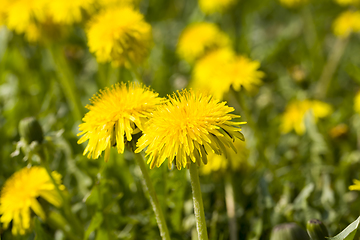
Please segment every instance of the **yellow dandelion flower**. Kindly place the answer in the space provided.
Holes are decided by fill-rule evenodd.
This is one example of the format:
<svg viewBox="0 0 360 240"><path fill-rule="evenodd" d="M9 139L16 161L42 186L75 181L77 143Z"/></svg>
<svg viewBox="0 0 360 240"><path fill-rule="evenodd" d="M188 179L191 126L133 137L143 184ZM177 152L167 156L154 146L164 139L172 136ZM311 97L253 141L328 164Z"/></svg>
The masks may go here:
<svg viewBox="0 0 360 240"><path fill-rule="evenodd" d="M360 0L335 0L338 4L343 6L350 5L356 5L360 3Z"/></svg>
<svg viewBox="0 0 360 240"><path fill-rule="evenodd" d="M305 117L308 112L311 111L312 115L314 121L317 122L319 118L323 118L331 114L333 108L328 104L320 101L314 100L306 100L302 101L295 101L291 103L287 106L285 111L283 115L282 114L281 124L280 128L283 133L287 133L293 130L299 135L303 135L306 129L305 126Z"/></svg>
<svg viewBox="0 0 360 240"><path fill-rule="evenodd" d="M137 153L147 148L146 154L149 158L147 163L150 164L150 168L159 167L168 158L168 167L171 168L173 161L179 170L183 167L187 167L191 161L200 165L202 161L205 165L207 162L207 154L213 152L220 154L226 154L229 147L236 151L233 142L236 137L244 141L240 126L243 122L235 122L231 120L240 117L229 113L235 110L231 107L226 106L226 102L220 102L216 100L210 95L206 95L199 92L189 91L184 90L169 97L169 101L165 103L154 112L137 144Z"/></svg>
<svg viewBox="0 0 360 240"><path fill-rule="evenodd" d="M12 175L5 183L1 191L0 204L0 214L1 216L0 220L6 229L12 220L12 232L14 235L21 234L25 234L30 227L31 217L31 210L37 215L43 219L46 217L45 213L37 199L40 197L57 207L61 206L62 203L61 198L55 188L46 170L42 167L36 167L29 168L24 168ZM53 176L56 182L59 184L61 183L61 176L59 173L53 172ZM64 189L63 184L59 189Z"/></svg>
<svg viewBox="0 0 360 240"><path fill-rule="evenodd" d="M354 110L355 112L360 114L360 91L358 91L354 99Z"/></svg>
<svg viewBox="0 0 360 240"><path fill-rule="evenodd" d="M126 6L127 7L115 8L110 8L96 16L94 18L90 23L87 32L88 40L88 44L91 52L94 52L98 61L103 62L111 61L115 65L124 65L128 66L132 64L139 64L143 62L149 53L152 41L151 25L145 22L142 14L132 9L132 7Z"/></svg>
<svg viewBox="0 0 360 240"><path fill-rule="evenodd" d="M84 155L88 153L88 158L97 159L105 150L105 161L108 161L111 147L116 145L118 152L123 154L124 150L124 141L132 141L132 134L138 133L143 130L144 123L147 121L149 116L156 106L162 102L162 98L157 98L158 94L138 84L129 83L128 85L124 84L116 84L111 89L107 88L91 98L91 105L86 106L89 110L83 119L84 123L79 125L80 132L78 136L83 135L78 142L80 144L88 140L89 141L84 151Z"/></svg>
<svg viewBox="0 0 360 240"><path fill-rule="evenodd" d="M237 141L233 144L237 150L237 154L236 152L230 152L230 153L227 159L224 155L218 155L213 153L209 153L208 158L208 163L205 165L201 166L200 170L202 174L207 175L214 172L220 172L224 173L228 171L229 170L234 171L238 170L243 167L246 163L249 154L249 150L246 148L246 144L245 141Z"/></svg>
<svg viewBox="0 0 360 240"><path fill-rule="evenodd" d="M229 74L232 70L232 63L234 62L235 54L231 49L227 48L221 48L223 49L214 50L207 54L196 62L193 70L192 83L193 88L210 92L215 98L220 99L222 98L224 93L228 92L231 85L232 81L231 75Z"/></svg>
<svg viewBox="0 0 360 240"><path fill-rule="evenodd" d="M280 2L283 6L291 8L292 7L297 7L302 5L308 2L308 0L279 0Z"/></svg>
<svg viewBox="0 0 360 240"><path fill-rule="evenodd" d="M184 29L179 39L177 47L177 52L181 58L191 63L198 58L202 56L209 50L224 47L230 47L230 40L228 36L224 33L213 23L202 22L193 24Z"/></svg>
<svg viewBox="0 0 360 240"><path fill-rule="evenodd" d="M49 13L55 23L64 24L70 24L74 23L79 22L82 20L82 11L84 10L88 11L91 10L94 0L50 0L48 6Z"/></svg>
<svg viewBox="0 0 360 240"><path fill-rule="evenodd" d="M338 16L333 23L333 31L335 35L339 37L344 38L348 37L352 32L360 32L360 11L345 11Z"/></svg>
<svg viewBox="0 0 360 240"><path fill-rule="evenodd" d="M125 6L137 5L139 1L140 0L96 0L96 2L99 6L104 8L108 7Z"/></svg>
<svg viewBox="0 0 360 240"><path fill-rule="evenodd" d="M7 0L3 0L1 4L1 8L0 13L3 22L9 29L14 31L20 34L28 32L33 32L34 26L37 22L43 22L46 18L46 4L47 4L46 0L12 0L14 1ZM31 37L35 36L30 34Z"/></svg>
<svg viewBox="0 0 360 240"><path fill-rule="evenodd" d="M258 71L259 66L260 68L260 63L257 61L253 61L250 59L246 57L242 56L238 56L232 65L230 75L233 80L231 81L233 88L237 91L239 91L241 86L245 88L246 90L251 91L257 86L261 85L262 83L261 79L263 78L265 74L261 71Z"/></svg>
<svg viewBox="0 0 360 240"><path fill-rule="evenodd" d="M349 188L349 190L354 191L355 190L360 191L360 181L356 179L353 180L354 185L350 185Z"/></svg>
<svg viewBox="0 0 360 240"><path fill-rule="evenodd" d="M235 90L239 91L242 86L248 91L253 91L255 87L261 85L262 81L260 79L264 77L264 73L258 70L260 63L243 56L236 56L232 50L228 48L222 48L210 52L196 62L193 71L193 81L192 86L197 89L202 89L208 91L217 98L221 99L225 93L229 91L231 84Z"/></svg>
<svg viewBox="0 0 360 240"><path fill-rule="evenodd" d="M200 10L206 14L211 14L216 12L220 12L221 13L225 11L235 4L236 2L236 0L199 0L198 2L199 4Z"/></svg>

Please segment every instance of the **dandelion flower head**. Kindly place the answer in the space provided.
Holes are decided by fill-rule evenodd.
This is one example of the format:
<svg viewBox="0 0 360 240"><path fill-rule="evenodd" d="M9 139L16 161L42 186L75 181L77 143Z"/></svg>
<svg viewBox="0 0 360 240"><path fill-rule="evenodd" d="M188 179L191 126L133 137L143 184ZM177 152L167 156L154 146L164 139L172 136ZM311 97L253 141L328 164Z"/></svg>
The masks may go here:
<svg viewBox="0 0 360 240"><path fill-rule="evenodd" d="M295 101L289 104L286 109L281 118L281 124L280 128L283 133L287 133L293 130L299 135L303 135L306 129L305 126L305 117L307 113L311 111L312 115L314 121L317 122L319 118L323 118L331 114L333 108L328 104L320 101L314 100L305 100L301 101Z"/></svg>
<svg viewBox="0 0 360 240"><path fill-rule="evenodd" d="M349 186L349 190L354 191L355 190L360 191L360 181L356 179L354 179L353 182L354 184Z"/></svg>
<svg viewBox="0 0 360 240"><path fill-rule="evenodd" d="M2 22L6 25L8 29L12 30L19 34L25 33L26 36L32 36L28 39L31 40L35 37L34 36L38 37L34 32L36 28L36 22L44 22L46 18L46 10L45 12L47 1L45 0L12 0L14 1L6 0L2 0L1 5L0 13L2 20Z"/></svg>
<svg viewBox="0 0 360 240"><path fill-rule="evenodd" d="M204 90L214 95L214 98L221 99L226 92L228 92L231 85L231 77L229 73L232 71L232 64L235 58L235 53L229 48L222 48L210 52L196 62L194 66L191 86L195 89Z"/></svg>
<svg viewBox="0 0 360 240"><path fill-rule="evenodd" d="M213 51L207 54L196 62L193 71L193 87L197 89L204 89L210 92L217 98L221 99L226 92L228 92L231 85L238 92L242 86L249 91L253 90L262 83L261 79L264 77L264 73L258 70L260 63L243 56L236 56L232 50L228 48L221 48Z"/></svg>
<svg viewBox="0 0 360 240"><path fill-rule="evenodd" d="M246 144L245 141L237 141L233 144L237 150L237 154L236 152L230 152L228 158L227 157L226 159L224 155L218 155L213 153L209 153L208 158L208 163L205 165L201 166L201 173L205 175L212 174L210 173L217 172L225 173L228 171L236 171L240 169L246 165L246 162L248 158L249 152L250 151L246 148Z"/></svg>
<svg viewBox="0 0 360 240"><path fill-rule="evenodd" d="M236 0L200 0L198 1L201 11L202 11L206 14L211 14L216 12L220 12L221 13L225 11L235 4L236 2Z"/></svg>
<svg viewBox="0 0 360 240"><path fill-rule="evenodd" d="M23 235L30 228L31 222L31 210L42 219L46 218L45 212L36 198L40 197L57 207L61 206L62 202L60 196L56 190L46 170L42 167L24 168L13 174L5 183L1 191L0 204L0 213L1 217L0 220L6 229L12 220L12 233L15 235L19 234ZM55 180L59 184L61 184L61 174L54 172L52 174ZM59 189L65 189L62 184Z"/></svg>
<svg viewBox="0 0 360 240"><path fill-rule="evenodd" d="M254 61L244 56L237 56L231 68L230 76L233 80L231 82L233 87L236 91L240 91L241 86L245 88L246 90L251 91L257 86L261 85L262 83L261 79L265 76L264 72L257 70L260 66L260 62L256 61Z"/></svg>
<svg viewBox="0 0 360 240"><path fill-rule="evenodd" d="M52 16L52 20L56 23L63 24L71 24L79 22L82 20L82 11L86 10L87 11L91 10L94 0L50 0L49 3L48 8L50 16Z"/></svg>
<svg viewBox="0 0 360 240"><path fill-rule="evenodd" d="M184 29L179 39L177 47L177 52L179 56L190 63L194 62L198 58L202 56L209 50L224 47L230 46L230 41L229 37L218 28L215 24L206 22L202 22L193 24Z"/></svg>
<svg viewBox="0 0 360 240"><path fill-rule="evenodd" d="M105 150L105 161L108 161L111 147L116 145L118 152L123 154L124 150L124 141L132 141L132 135L142 131L144 125L152 111L163 101L158 96L158 94L141 85L132 83L126 84L115 84L112 88L107 88L91 98L91 104L86 106L90 111L84 115L83 123L79 125L80 132L78 136L83 135L78 142L80 144L88 140L89 141L84 151L84 155L88 153L88 158L97 159Z"/></svg>
<svg viewBox="0 0 360 240"><path fill-rule="evenodd" d="M125 7L113 8L108 8L96 16L91 20L87 31L89 50L95 53L96 57L99 62L112 62L113 65L124 65L128 67L132 64L140 64L147 58L152 42L152 38L151 25L145 22L142 14L129 6L123 6Z"/></svg>
<svg viewBox="0 0 360 240"><path fill-rule="evenodd" d="M138 149L134 152L139 152L146 148L146 154L150 168L159 167L168 158L168 166L170 169L174 161L176 166L179 170L183 167L188 167L191 161L198 164L200 167L201 162L207 164L207 154L213 152L226 155L227 150L231 148L236 152L233 142L236 137L244 141L240 126L243 122L235 122L231 120L240 117L229 113L235 110L225 104L227 103L216 100L210 95L206 95L200 92L184 90L169 97L169 101L160 106L153 114L137 144Z"/></svg>
<svg viewBox="0 0 360 240"><path fill-rule="evenodd" d="M279 0L282 5L286 7L290 7L289 8L301 6L301 5L306 3L309 1L307 0Z"/></svg>
<svg viewBox="0 0 360 240"><path fill-rule="evenodd" d="M335 35L339 37L344 38L348 37L352 32L360 32L360 11L345 11L338 16L333 23L333 31Z"/></svg>

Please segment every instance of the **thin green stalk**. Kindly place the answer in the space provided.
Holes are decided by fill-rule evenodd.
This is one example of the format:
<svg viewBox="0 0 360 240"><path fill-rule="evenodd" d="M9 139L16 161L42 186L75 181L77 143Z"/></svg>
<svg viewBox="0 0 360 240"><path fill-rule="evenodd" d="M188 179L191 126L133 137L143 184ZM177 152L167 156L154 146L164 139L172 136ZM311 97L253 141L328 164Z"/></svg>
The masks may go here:
<svg viewBox="0 0 360 240"><path fill-rule="evenodd" d="M190 178L192 189L193 201L196 224L198 235L198 240L208 240L208 236L207 231L205 216L203 204L201 191L199 177L197 168L199 167L194 163L191 163L189 168L190 172Z"/></svg>
<svg viewBox="0 0 360 240"><path fill-rule="evenodd" d="M74 81L74 77L65 59L61 50L59 47L51 46L49 48L53 59L56 66L56 71L58 74L58 79L63 90L66 98L72 108L72 112L74 117L76 121L81 121L83 114L83 108L78 94L77 93L76 85Z"/></svg>
<svg viewBox="0 0 360 240"><path fill-rule="evenodd" d="M149 194L150 202L152 206L160 232L160 234L163 240L170 240L170 236L164 216L160 205L154 188L148 172L147 169L143 156L139 153L140 154L134 154L143 176L143 181L142 181L144 189L144 191L148 193Z"/></svg>
<svg viewBox="0 0 360 240"><path fill-rule="evenodd" d="M43 149L41 149L38 155L40 157L42 165L46 170L49 176L51 181L54 185L57 192L61 198L62 200L62 208L63 208L66 220L71 224L71 228L78 234L81 235L78 237L82 238L83 236L83 228L79 221L78 221L76 216L72 213L71 208L66 198L61 190L60 190L58 185L53 176L49 167L46 159L46 155Z"/></svg>
<svg viewBox="0 0 360 240"><path fill-rule="evenodd" d="M237 227L235 209L235 202L233 188L232 184L231 175L226 173L225 178L225 198L227 213L229 221L230 239L231 240L236 240L238 239L237 232Z"/></svg>
<svg viewBox="0 0 360 240"><path fill-rule="evenodd" d="M128 62L130 66L130 69L132 73L134 78L140 83L143 83L142 79L136 67L129 57L127 57Z"/></svg>
<svg viewBox="0 0 360 240"><path fill-rule="evenodd" d="M337 38L337 39L333 48L324 67L316 88L315 93L316 97L321 98L319 99L325 98L330 85L331 80L337 68L345 49L348 42L348 38Z"/></svg>

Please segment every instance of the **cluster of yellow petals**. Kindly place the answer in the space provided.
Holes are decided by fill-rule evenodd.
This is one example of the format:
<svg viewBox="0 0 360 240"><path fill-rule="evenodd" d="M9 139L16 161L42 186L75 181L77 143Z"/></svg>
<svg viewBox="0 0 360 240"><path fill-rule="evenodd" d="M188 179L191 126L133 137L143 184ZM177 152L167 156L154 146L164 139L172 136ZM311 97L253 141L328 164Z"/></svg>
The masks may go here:
<svg viewBox="0 0 360 240"><path fill-rule="evenodd" d="M80 144L88 140L89 141L84 151L84 155L88 153L88 158L97 159L105 150L105 161L108 161L111 147L116 145L118 152L123 154L124 150L124 141L132 141L132 135L142 131L145 123L148 119L149 115L155 110L156 106L162 102L162 98L158 98L158 94L139 84L130 83L126 84L115 84L112 88L107 88L91 98L91 104L86 106L90 111L84 115L83 122L79 127L80 132L78 136L83 135L78 142Z"/></svg>
<svg viewBox="0 0 360 240"><path fill-rule="evenodd" d="M286 7L292 8L293 7L297 7L302 5L308 2L308 0L279 0L282 5Z"/></svg>
<svg viewBox="0 0 360 240"><path fill-rule="evenodd" d="M213 153L209 153L208 156L208 162L206 165L202 165L200 169L201 174L207 175L216 172L226 173L230 170L232 171L236 171L244 167L247 163L247 161L249 153L249 149L246 148L246 142L244 141L235 141L234 145L237 150L237 153L232 151L228 154L230 155L226 157L223 155L218 155Z"/></svg>
<svg viewBox="0 0 360 240"><path fill-rule="evenodd" d="M202 12L206 13L207 14L212 14L218 12L222 13L228 9L235 4L237 0L198 0L199 6Z"/></svg>
<svg viewBox="0 0 360 240"><path fill-rule="evenodd" d="M356 179L353 180L354 185L350 185L349 188L349 190L353 191L354 190L360 191L360 181Z"/></svg>
<svg viewBox="0 0 360 240"><path fill-rule="evenodd" d="M133 6L137 5L140 1L141 0L96 0L96 4L101 8L115 7L124 6Z"/></svg>
<svg viewBox="0 0 360 240"><path fill-rule="evenodd" d="M146 127L137 143L138 148L135 152L140 152L146 148L146 154L151 168L158 167L168 158L168 167L171 168L174 161L176 166L179 170L183 167L188 167L191 161L198 164L207 163L207 154L211 152L226 155L229 148L236 150L233 144L236 137L244 141L240 126L243 122L235 122L231 120L240 117L229 113L235 110L231 107L226 106L226 102L220 102L208 95L198 92L184 90L169 97L169 101L160 106L153 114Z"/></svg>
<svg viewBox="0 0 360 240"><path fill-rule="evenodd" d="M360 114L360 91L358 91L354 99L354 110L355 112Z"/></svg>
<svg viewBox="0 0 360 240"><path fill-rule="evenodd" d="M82 11L86 10L88 12L92 10L94 2L94 0L51 0L49 3L49 12L52 17L52 19L55 23L64 24L70 24L74 23L79 22L82 20Z"/></svg>
<svg viewBox="0 0 360 240"><path fill-rule="evenodd" d="M143 16L140 12L136 11L130 6L124 6L126 7L109 8L100 13L91 20L87 31L88 41L88 45L91 52L95 53L96 57L99 62L112 62L113 65L125 65L129 67L132 64L140 64L145 60L149 53L152 43L152 36L151 25L145 22Z"/></svg>
<svg viewBox="0 0 360 240"><path fill-rule="evenodd" d="M244 56L237 56L230 48L223 48L212 51L196 62L193 72L193 81L192 86L197 89L204 89L208 91L216 97L221 99L225 93L229 91L230 85L238 92L242 86L248 91L252 91L257 86L262 84L261 80L265 74L261 71L259 71L260 64L258 61L254 61Z"/></svg>
<svg viewBox="0 0 360 240"><path fill-rule="evenodd" d="M281 118L281 124L280 128L283 133L287 133L293 130L299 135L303 135L306 129L305 124L305 118L307 114L311 112L312 119L316 122L319 118L323 118L331 114L333 108L328 104L320 101L314 100L305 100L301 101L295 101L289 104L286 109Z"/></svg>
<svg viewBox="0 0 360 240"><path fill-rule="evenodd" d="M184 29L179 39L177 47L177 52L179 56L190 63L194 62L197 59L204 55L207 51L218 48L230 46L230 41L229 37L218 28L215 24L206 22L199 22L191 25Z"/></svg>
<svg viewBox="0 0 360 240"><path fill-rule="evenodd" d="M35 41L41 37L41 30L44 25L48 25L49 23L56 24L70 24L82 21L82 10L89 10L92 6L94 0L21 0L1 0L0 17L0 24L2 23L7 26L7 28L21 34L25 34L28 40Z"/></svg>
<svg viewBox="0 0 360 240"><path fill-rule="evenodd" d="M342 13L337 17L333 23L333 31L335 35L339 37L344 38L348 37L351 33L360 32L360 11L350 11L350 10Z"/></svg>
<svg viewBox="0 0 360 240"><path fill-rule="evenodd" d="M43 219L47 218L46 217L45 213L37 199L40 197L57 207L61 206L62 200L50 178L45 168L36 166L29 168L24 168L13 174L5 183L1 192L0 203L0 213L1 217L0 220L6 229L12 220L12 232L14 235L21 234L25 234L30 227L31 223L31 210L37 215ZM61 175L53 171L52 175L57 183L61 185ZM62 184L59 189L65 189Z"/></svg>

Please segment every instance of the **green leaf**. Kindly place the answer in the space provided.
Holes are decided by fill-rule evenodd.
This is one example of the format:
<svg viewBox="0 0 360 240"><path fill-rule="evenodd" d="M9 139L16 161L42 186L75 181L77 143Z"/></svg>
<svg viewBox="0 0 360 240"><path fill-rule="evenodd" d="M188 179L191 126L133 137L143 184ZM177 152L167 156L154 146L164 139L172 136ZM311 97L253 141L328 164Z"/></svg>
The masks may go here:
<svg viewBox="0 0 360 240"><path fill-rule="evenodd" d="M358 218L344 229L342 232L337 235L333 237L327 238L330 240L353 240L357 231L360 221L360 217Z"/></svg>
<svg viewBox="0 0 360 240"><path fill-rule="evenodd" d="M108 230L106 230L102 228L100 228L97 232L96 240L109 240L109 234Z"/></svg>
<svg viewBox="0 0 360 240"><path fill-rule="evenodd" d="M97 212L92 219L90 224L88 228L85 233L84 240L88 239L91 233L100 227L103 221L103 214L101 212Z"/></svg>

